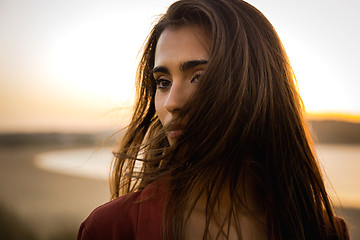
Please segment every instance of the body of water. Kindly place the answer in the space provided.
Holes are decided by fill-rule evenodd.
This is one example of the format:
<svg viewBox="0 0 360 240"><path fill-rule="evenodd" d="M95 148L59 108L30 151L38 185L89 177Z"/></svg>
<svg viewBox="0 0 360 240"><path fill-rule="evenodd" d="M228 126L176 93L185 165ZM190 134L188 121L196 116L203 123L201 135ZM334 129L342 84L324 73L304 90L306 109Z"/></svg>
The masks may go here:
<svg viewBox="0 0 360 240"><path fill-rule="evenodd" d="M49 171L57 172L58 173L76 176L90 178L103 180L107 180L109 176L110 169L112 158L113 160L112 148L102 148L98 150L94 150L94 148L81 148L83 149L60 150L44 152L35 156L34 163L36 167Z"/></svg>
<svg viewBox="0 0 360 240"><path fill-rule="evenodd" d="M346 145L325 144L316 146L316 148L324 175L328 191L333 200L336 205L342 205L348 207L353 207L360 208L360 145ZM111 148L103 148L99 150L95 150L92 148L80 149L65 150L45 152L40 154L35 157L35 165L40 168L48 171L52 171L64 174L97 179L108 179L111 162L113 157Z"/></svg>

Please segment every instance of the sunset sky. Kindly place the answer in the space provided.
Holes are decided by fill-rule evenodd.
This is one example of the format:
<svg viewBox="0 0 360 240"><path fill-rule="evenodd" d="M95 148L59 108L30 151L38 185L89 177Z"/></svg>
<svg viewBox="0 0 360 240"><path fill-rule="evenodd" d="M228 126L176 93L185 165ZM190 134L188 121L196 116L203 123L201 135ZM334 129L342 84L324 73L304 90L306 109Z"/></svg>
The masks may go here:
<svg viewBox="0 0 360 240"><path fill-rule="evenodd" d="M163 13L172 1L166 0L135 0L131 1L109 0L1 0L0 5L0 132L28 132L69 131L76 132L114 130L122 126L128 115L132 93L137 56L139 50L158 14ZM320 0L291 1L285 0L252 0L247 1L262 11L274 26L283 42L295 72L306 109L311 114L327 113L360 116L360 29L359 0L334 1Z"/></svg>

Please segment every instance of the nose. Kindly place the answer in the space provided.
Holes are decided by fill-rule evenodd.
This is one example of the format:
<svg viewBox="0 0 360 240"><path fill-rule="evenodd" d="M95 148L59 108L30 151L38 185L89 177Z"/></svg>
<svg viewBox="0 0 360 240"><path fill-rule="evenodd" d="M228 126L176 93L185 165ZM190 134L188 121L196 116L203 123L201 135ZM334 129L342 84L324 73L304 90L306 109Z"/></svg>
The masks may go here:
<svg viewBox="0 0 360 240"><path fill-rule="evenodd" d="M186 101L187 97L186 96L186 92L184 91L184 87L180 84L175 84L177 83L173 84L168 93L164 106L167 111L171 113L174 113L181 109L184 105Z"/></svg>

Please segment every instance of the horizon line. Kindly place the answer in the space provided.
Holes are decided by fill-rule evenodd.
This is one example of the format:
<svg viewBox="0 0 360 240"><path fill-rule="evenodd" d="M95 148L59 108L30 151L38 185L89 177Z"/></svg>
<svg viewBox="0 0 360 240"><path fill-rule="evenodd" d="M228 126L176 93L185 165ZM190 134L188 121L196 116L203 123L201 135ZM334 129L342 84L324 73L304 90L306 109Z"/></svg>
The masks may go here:
<svg viewBox="0 0 360 240"><path fill-rule="evenodd" d="M328 111L320 112L316 112L308 111L310 112L305 112L305 117L309 118L311 120L323 120L321 121L328 120L341 121L345 122L360 123L360 114L355 113L341 112L334 112Z"/></svg>

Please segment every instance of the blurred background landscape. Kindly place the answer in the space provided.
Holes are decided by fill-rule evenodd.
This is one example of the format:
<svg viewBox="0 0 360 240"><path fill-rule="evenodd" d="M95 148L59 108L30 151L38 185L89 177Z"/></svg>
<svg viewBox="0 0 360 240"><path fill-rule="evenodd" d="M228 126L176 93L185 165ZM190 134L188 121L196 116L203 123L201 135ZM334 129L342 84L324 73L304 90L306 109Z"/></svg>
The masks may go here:
<svg viewBox="0 0 360 240"><path fill-rule="evenodd" d="M110 200L107 179L112 155L117 139L121 136L121 132L111 137L111 133L74 134L66 133L48 133L4 134L0 135L0 239L55 239L60 240L75 239L78 228L80 224L94 208ZM336 206L337 214L345 218L349 226L352 239L360 239L360 193L358 185L360 181L359 171L360 167L360 124L356 123L336 121L308 121L317 140L316 148L322 165L326 172L326 180L329 192Z"/></svg>
<svg viewBox="0 0 360 240"><path fill-rule="evenodd" d="M100 0L51 0L1 0L0 5L0 239L59 240L75 239L79 225L95 207L110 200L107 180L113 151L122 133L121 129L129 120L134 91L134 80L138 53L153 23L173 0L130 1ZM327 186L338 214L346 219L352 239L360 239L360 78L360 44L360 16L358 12L360 2L356 0L339 1L307 0L297 2L281 0L248 0L270 20L282 40L295 72L306 110L306 117L312 131L319 160L324 172Z"/></svg>

